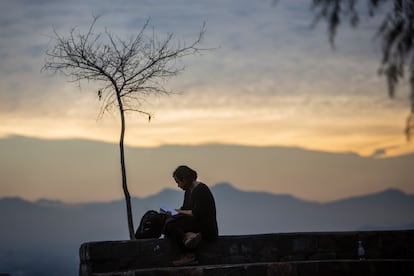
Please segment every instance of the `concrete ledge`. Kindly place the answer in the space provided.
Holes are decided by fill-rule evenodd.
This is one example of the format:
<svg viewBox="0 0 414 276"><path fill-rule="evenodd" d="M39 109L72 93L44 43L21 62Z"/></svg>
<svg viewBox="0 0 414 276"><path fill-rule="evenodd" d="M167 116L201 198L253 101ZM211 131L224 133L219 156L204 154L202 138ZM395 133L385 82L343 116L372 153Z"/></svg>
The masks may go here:
<svg viewBox="0 0 414 276"><path fill-rule="evenodd" d="M366 259L371 260L384 260L389 259L414 260L414 229L405 231L387 231L308 233L292 233L234 236L221 236L215 243L202 243L196 253L200 266L211 265L217 266L247 264L269 263L321 260L354 260L358 258L357 253L358 241L362 240L366 253ZM80 249L80 275L96 275L104 273L111 273L144 269L169 267L172 261L178 254L177 248L166 239L149 239L136 241L117 241L84 243Z"/></svg>
<svg viewBox="0 0 414 276"><path fill-rule="evenodd" d="M170 267L166 268L140 269L140 270L119 272L101 273L92 274L95 276L158 276L162 275L177 276L222 276L226 275L237 276L263 275L272 276L272 275L295 276L305 275L310 276L316 275L355 276L388 276L392 275L407 276L412 276L414 272L414 260L366 260L362 261L350 260L331 260L329 261L308 261L286 262L262 263L232 264L234 265L219 265L199 266L174 268Z"/></svg>

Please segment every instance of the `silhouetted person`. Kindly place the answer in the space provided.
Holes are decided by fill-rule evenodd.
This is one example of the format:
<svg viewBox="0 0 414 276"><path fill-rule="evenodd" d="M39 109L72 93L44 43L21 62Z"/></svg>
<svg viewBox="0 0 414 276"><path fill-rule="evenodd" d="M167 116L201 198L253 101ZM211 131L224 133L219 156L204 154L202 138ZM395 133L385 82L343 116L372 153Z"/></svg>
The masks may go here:
<svg viewBox="0 0 414 276"><path fill-rule="evenodd" d="M216 240L218 236L218 227L216 217L216 209L214 197L206 184L197 181L197 172L187 166L179 166L173 173L173 177L179 187L185 191L183 204L181 208L176 210L179 214L168 218L165 228L165 235L169 238L175 241L184 254L180 258L173 262L175 266L190 264L196 260L194 253L192 252L198 245L201 239L211 241Z"/></svg>

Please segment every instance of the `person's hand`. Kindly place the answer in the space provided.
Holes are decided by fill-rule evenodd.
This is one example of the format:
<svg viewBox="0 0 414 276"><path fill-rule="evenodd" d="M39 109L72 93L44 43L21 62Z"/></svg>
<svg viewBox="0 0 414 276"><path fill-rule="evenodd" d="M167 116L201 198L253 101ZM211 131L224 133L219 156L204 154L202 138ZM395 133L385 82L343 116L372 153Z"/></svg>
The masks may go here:
<svg viewBox="0 0 414 276"><path fill-rule="evenodd" d="M178 213L184 215L188 216L192 216L193 214L192 215L192 210L187 210L175 209Z"/></svg>

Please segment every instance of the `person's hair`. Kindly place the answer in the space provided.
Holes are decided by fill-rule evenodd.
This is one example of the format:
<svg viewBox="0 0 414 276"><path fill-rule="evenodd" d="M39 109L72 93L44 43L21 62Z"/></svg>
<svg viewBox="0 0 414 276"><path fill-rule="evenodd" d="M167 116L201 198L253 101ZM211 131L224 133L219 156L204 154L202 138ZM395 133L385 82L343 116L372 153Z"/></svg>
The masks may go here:
<svg viewBox="0 0 414 276"><path fill-rule="evenodd" d="M197 180L197 172L187 166L183 165L182 165L178 167L177 167L175 171L173 173L173 177L183 182L188 185L192 183L193 181Z"/></svg>

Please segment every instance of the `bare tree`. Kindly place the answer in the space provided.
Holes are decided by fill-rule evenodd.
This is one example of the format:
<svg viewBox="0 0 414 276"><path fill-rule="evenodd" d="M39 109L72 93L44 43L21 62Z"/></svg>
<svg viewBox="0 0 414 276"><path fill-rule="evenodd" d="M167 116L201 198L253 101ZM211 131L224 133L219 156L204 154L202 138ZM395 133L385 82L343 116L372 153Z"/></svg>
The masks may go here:
<svg viewBox="0 0 414 276"><path fill-rule="evenodd" d="M114 107L119 111L121 126L119 143L122 178L122 186L126 203L129 234L131 240L135 239L130 194L128 190L125 165L124 140L126 126L125 121L125 114L130 111L141 113L151 120L151 114L140 108L142 102L147 96L155 94L167 94L172 93L163 86L167 80L181 72L185 68L176 62L185 56L192 55L200 51L199 47L205 31L204 24L197 37L190 45L174 42L174 34L169 34L161 40L155 35L154 30L149 30L147 21L137 34L127 39L122 39L116 36L106 29L101 32L94 33L96 23L99 17L95 17L87 32L81 33L77 28L73 28L67 36L61 36L55 29L53 34L54 46L46 52L46 60L42 70L54 73L62 73L72 81L79 82L84 80L97 82L100 86L97 92L97 96L102 103L101 114Z"/></svg>
<svg viewBox="0 0 414 276"><path fill-rule="evenodd" d="M375 16L380 8L385 6L390 8L386 13L375 37L380 40L382 47L382 58L379 73L385 76L387 81L389 96L394 98L396 87L399 82L404 76L404 72L408 70L411 90L410 97L410 113L407 119L405 131L408 140L414 133L414 0L365 0L368 6L369 16ZM345 20L349 20L352 27L357 27L360 19L361 12L357 8L358 0L312 0L313 5L312 7L315 13L315 24L322 19L328 23L329 39L332 46L334 46L334 41L338 27Z"/></svg>

